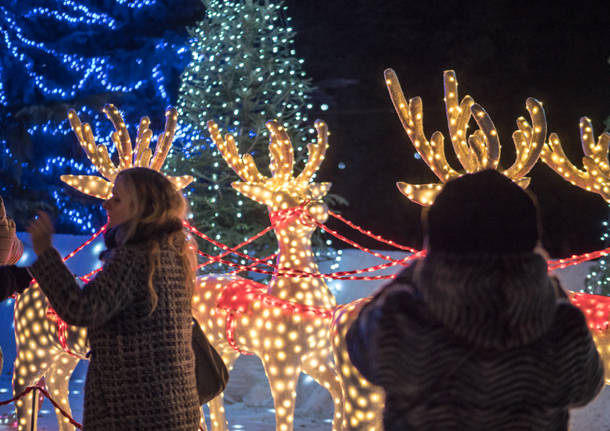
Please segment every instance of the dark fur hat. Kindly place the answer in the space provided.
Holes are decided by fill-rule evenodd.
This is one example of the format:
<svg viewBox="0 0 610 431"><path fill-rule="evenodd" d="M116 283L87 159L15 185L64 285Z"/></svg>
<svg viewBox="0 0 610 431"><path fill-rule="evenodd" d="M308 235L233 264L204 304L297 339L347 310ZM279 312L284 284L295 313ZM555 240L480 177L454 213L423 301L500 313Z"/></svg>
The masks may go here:
<svg viewBox="0 0 610 431"><path fill-rule="evenodd" d="M537 205L534 197L522 189L507 177L494 170L487 170L471 174L467 174L446 184L429 209L423 216L428 238L428 247L431 252L460 253L474 253L509 254L533 251L538 241L540 232Z"/></svg>

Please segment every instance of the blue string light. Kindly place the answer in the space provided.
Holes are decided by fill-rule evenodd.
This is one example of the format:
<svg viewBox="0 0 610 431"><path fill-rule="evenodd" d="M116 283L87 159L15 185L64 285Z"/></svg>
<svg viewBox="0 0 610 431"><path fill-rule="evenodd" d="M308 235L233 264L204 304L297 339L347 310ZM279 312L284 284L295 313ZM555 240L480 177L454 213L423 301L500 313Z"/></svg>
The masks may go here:
<svg viewBox="0 0 610 431"><path fill-rule="evenodd" d="M103 31L117 30L118 22L106 14L94 13L84 6L75 4L71 1L64 0L61 5L71 7L75 13L81 12L82 16L75 16L45 8L35 8L22 15L14 14L5 7L0 7L0 34L9 55L20 64L42 94L53 99L73 99L86 87L109 92L131 92L141 88L150 82L156 87L164 102L169 104L169 97L164 85L164 75L159 64L147 64L140 58L124 57L121 66L140 78L128 82L121 73L112 73L116 66L109 56L96 56L88 57L72 53L66 53L43 42L33 40L27 36L24 28L32 24L28 20L39 18L54 21L46 26L57 26L61 24L72 26L82 24L106 27ZM70 78L71 84L63 86L50 83L46 74L39 70L45 66L45 62L40 60L41 56L51 61L58 61ZM187 47L164 42L156 43L154 56L169 54L171 58L187 54ZM142 2L118 2L132 8L149 7L157 3L151 0ZM5 105L9 102L0 96L0 101Z"/></svg>
<svg viewBox="0 0 610 431"><path fill-rule="evenodd" d="M0 129L6 132L14 107L24 106L29 113L30 106L57 103L60 109L88 96L110 95L100 103L117 103L116 96L136 102L122 107L128 110L124 116L132 136L141 115L161 116L165 107L175 103L174 90L177 73L191 59L185 35L164 32L163 39L144 37L145 44L135 49L98 49L98 44L103 47L105 40L119 37L138 20L139 12L145 10L148 15L158 4L158 0L116 0L109 2L62 0L28 1L28 0L3 2L0 6L0 108L3 109ZM66 225L73 224L79 232L94 232L102 212L101 207L91 201L87 204L78 204L64 193L67 188L59 179L60 174L94 175L98 173L79 148L66 117L60 120L56 118L26 121L26 130L33 149L29 163L17 161L4 136L0 135L0 151L3 167L21 165L23 172L19 181L26 187L47 193L60 211L59 220ZM95 109L74 106L79 116L91 125L97 143L106 145L112 158L116 152L110 138L113 126L99 110L100 100ZM134 112L142 110L143 104L147 112Z"/></svg>

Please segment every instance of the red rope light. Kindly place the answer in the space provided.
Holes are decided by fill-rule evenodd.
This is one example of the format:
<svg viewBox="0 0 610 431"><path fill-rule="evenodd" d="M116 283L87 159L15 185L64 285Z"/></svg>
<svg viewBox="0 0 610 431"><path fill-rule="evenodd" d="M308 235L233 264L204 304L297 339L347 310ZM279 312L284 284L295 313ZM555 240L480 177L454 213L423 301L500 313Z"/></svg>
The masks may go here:
<svg viewBox="0 0 610 431"><path fill-rule="evenodd" d="M251 270L255 272L257 270L253 269L259 264L255 262L244 267L244 269L237 269L229 272L228 274L231 275L236 274L240 272L246 271L250 271ZM262 260L268 262L268 261L276 258L277 257L279 253L276 252L266 257L261 259ZM269 264L267 265L271 265L273 264Z"/></svg>
<svg viewBox="0 0 610 431"><path fill-rule="evenodd" d="M269 307L278 308L286 312L293 314L311 314L326 319L331 319L336 308L328 308L305 305L281 299L267 293L267 286L251 280L239 279L228 284L224 289L215 306L227 312L225 329L227 342L236 351L241 354L251 355L252 353L244 351L240 349L235 338L236 322L239 317L244 314L249 315L250 306L253 301L259 301Z"/></svg>
<svg viewBox="0 0 610 431"><path fill-rule="evenodd" d="M402 264L401 261L394 259L376 252L364 247L332 230L325 226L324 224L316 222L317 226L321 229L341 240L346 243L376 257L398 264Z"/></svg>
<svg viewBox="0 0 610 431"><path fill-rule="evenodd" d="M46 397L61 414L68 419L71 424L80 429L82 429L82 425L73 419L70 414L69 414L64 410L60 407L60 406L50 395L47 391L47 390L42 387L38 387L38 390L40 390L42 394Z"/></svg>
<svg viewBox="0 0 610 431"><path fill-rule="evenodd" d="M400 260L362 269L347 271L343 271L332 273L314 273L297 270L284 270L272 264L266 263L266 265L274 267L276 270L272 271L256 268L251 265L247 266L228 261L221 260L220 263L237 268L232 273L242 272L246 270L263 274L278 276L282 276L294 278L326 278L340 280L369 280L392 279L396 277L396 274L388 275L364 276L356 276L350 274L356 274L375 271L391 267L400 264L406 266L409 261L424 255L425 250L415 255L408 256ZM204 252L197 252L205 257L211 258L215 257Z"/></svg>
<svg viewBox="0 0 610 431"><path fill-rule="evenodd" d="M35 388L39 388L39 386L29 386L23 391L19 394L10 399L4 401L0 401L0 406L9 404L13 402L18 400L29 393L30 392Z"/></svg>
<svg viewBox="0 0 610 431"><path fill-rule="evenodd" d="M296 278L304 278L308 277L321 278L329 278L345 280L353 280L362 279L369 280L388 279L396 277L392 275L387 275L360 277L355 277L351 275L367 272L374 272L398 264L405 266L413 257L396 260L365 248L333 231L327 228L322 224L317 222L306 213L305 209L306 201L299 206L285 210L274 211L269 215L273 226L267 229L273 228L282 223L296 216L302 216L313 226L317 225L330 233L334 236L362 250L379 258L392 262L391 265L383 264L368 268L350 271L344 271L327 274L311 273L295 269L289 270L285 270L273 264L266 262L267 259L260 259L237 252L235 254L245 259L253 261L255 263L245 266L220 259L241 246L240 244L232 249L225 245L208 237L190 225L186 224L188 228L202 238L207 240L218 247L226 250L226 252L217 256L213 256L198 250L198 254L207 258L208 262L213 261L237 268L232 273L248 270L265 274L284 276ZM255 268L252 267L258 264L273 268L273 272ZM396 245L404 249L415 250L414 249ZM257 237L262 235L266 231L262 231ZM249 243L254 239L250 238ZM363 229L354 225L361 230ZM389 242L396 244L392 241Z"/></svg>
<svg viewBox="0 0 610 431"><path fill-rule="evenodd" d="M610 297L590 294L579 292L573 292L569 291L568 293L571 302L581 310L585 316L589 327L592 331L601 332L608 330L609 326L610 308Z"/></svg>
<svg viewBox="0 0 610 431"><path fill-rule="evenodd" d="M273 226L269 226L255 235L246 240L232 248L230 248L224 244L220 243L226 248L220 247L226 250L226 251L214 257L209 259L208 261L198 265L196 269L199 269L210 264L214 262L218 262L221 258L233 253L240 248L241 248L257 239L261 237L274 228ZM200 232L194 228L197 234L202 238L207 240L207 238L204 238ZM186 226L190 229L190 225Z"/></svg>
<svg viewBox="0 0 610 431"><path fill-rule="evenodd" d="M416 253L419 251L409 246L404 246L397 243L391 240L386 239L378 235L374 234L370 231L365 229L346 219L340 215L330 210L327 212L333 217L341 221L350 227L365 235L378 241L392 246L399 249L407 251L412 253Z"/></svg>
<svg viewBox="0 0 610 431"><path fill-rule="evenodd" d="M563 269L564 268L591 260L610 254L610 247L600 250L586 253L579 255L574 255L567 258L560 259L556 260L549 260L548 262L549 270Z"/></svg>
<svg viewBox="0 0 610 431"><path fill-rule="evenodd" d="M47 309L47 318L50 320L55 322L59 341L62 348L66 353L76 358L81 359L81 357L71 351L67 339L67 334L68 324L62 319L60 317L53 308L49 305ZM107 230L108 223L106 223L86 241L62 259L65 262L73 257L93 241L101 234ZM101 267L84 276L78 278L82 280L88 282L91 275L101 270ZM32 283L37 282L33 278Z"/></svg>
<svg viewBox="0 0 610 431"><path fill-rule="evenodd" d="M0 406L8 404L18 400L30 392L34 390L38 390L45 396L62 415L68 419L71 424L80 429L82 429L82 425L73 419L70 414L63 410L60 406L50 395L45 388L39 385L35 385L33 386L29 386L23 391L19 394L12 398L4 401L0 401Z"/></svg>
<svg viewBox="0 0 610 431"><path fill-rule="evenodd" d="M197 266L197 270L211 263L216 262L224 263L221 258L233 253L243 258L257 261L257 263L269 266L274 266L260 260L239 252L237 250L261 237L274 228L277 224L282 223L295 216L303 212L305 203L295 207L270 213L271 225L264 229L258 233L232 248L224 244L209 237L184 220L184 225L187 229L201 238L226 251L216 256L199 253L201 255L210 259L206 262Z"/></svg>
<svg viewBox="0 0 610 431"><path fill-rule="evenodd" d="M218 256L213 256L209 254L199 251L198 252L199 255L206 257L213 262L219 262L226 263L221 258L226 255L232 253L237 255L245 259L253 260L259 263L268 264L261 260L247 255L236 250L248 242L245 242L233 248L230 247L209 237L198 230L193 226L189 224L184 225L193 233L205 240L222 249L226 252ZM266 233L274 227L270 226L263 231L259 232L258 236L262 236L263 232ZM206 263L197 267L198 269L201 267L206 265L212 262L206 262ZM253 241L252 238L249 242Z"/></svg>
<svg viewBox="0 0 610 431"><path fill-rule="evenodd" d="M108 224L107 222L104 226L103 226L96 232L91 236L89 240L88 240L70 253L64 258L63 257L64 262L70 259L93 241L101 234L107 230Z"/></svg>
<svg viewBox="0 0 610 431"><path fill-rule="evenodd" d="M55 322L57 329L57 333L60 344L63 350L68 354L78 359L84 359L71 351L67 340L67 336L68 324L62 319L60 317L52 307L49 303L46 314L48 320Z"/></svg>
<svg viewBox="0 0 610 431"><path fill-rule="evenodd" d="M236 321L237 313L229 312L226 317L226 326L225 330L227 341L231 348L239 353L243 355L253 355L253 353L245 351L239 348L235 339Z"/></svg>
<svg viewBox="0 0 610 431"><path fill-rule="evenodd" d="M311 277L316 278L328 278L342 280L374 280L395 278L397 274L382 276L356 276L355 274L376 271L398 265L406 266L411 260L425 256L426 250L417 250L386 239L359 226L329 210L329 214L361 233L381 242L415 254L399 260L381 254L364 247L313 219L304 209L306 202L296 207L270 213L271 225L260 232L232 248L207 236L185 221L184 225L193 233L225 251L216 257L200 251L200 255L207 257L208 261L198 266L200 268L215 261L236 268L231 274L247 270L271 275L301 278ZM301 217L312 226L316 226L344 242L358 249L388 262L371 267L349 271L341 271L328 274L312 273L294 269L286 270L266 261L275 257L277 253L261 259L246 255L237 250L259 238L271 230L295 216ZM226 329L227 341L232 348L241 354L252 354L239 348L235 339L236 320L239 315L246 312L250 301L258 300L270 307L276 307L290 313L311 313L322 318L331 318L335 309L308 306L280 299L266 293L265 285L255 286L253 281L240 279L235 283L230 284L219 299L217 306L227 311ZM590 328L597 331L605 331L609 328L610 298L591 294L570 292L570 300L584 312ZM549 270L561 269L610 254L610 248L560 259L547 261ZM80 358L70 351L66 338L67 325L50 306L47 314L51 320L55 320L58 330L58 336L63 349L72 356ZM65 257L64 261L70 259L88 245L107 229L108 222L87 241ZM221 259L229 254L233 254L254 262L248 265L241 265ZM99 268L79 278L88 282L91 276L103 268ZM275 270L269 271L254 267L262 264ZM40 389L59 410L59 408L44 389ZM227 301L225 296L231 293L231 299ZM72 423L76 426L80 428L80 424Z"/></svg>
<svg viewBox="0 0 610 431"><path fill-rule="evenodd" d="M90 281L92 276L97 273L101 271L104 268L100 267L94 270L89 273L79 277L82 281L87 282L89 282Z"/></svg>

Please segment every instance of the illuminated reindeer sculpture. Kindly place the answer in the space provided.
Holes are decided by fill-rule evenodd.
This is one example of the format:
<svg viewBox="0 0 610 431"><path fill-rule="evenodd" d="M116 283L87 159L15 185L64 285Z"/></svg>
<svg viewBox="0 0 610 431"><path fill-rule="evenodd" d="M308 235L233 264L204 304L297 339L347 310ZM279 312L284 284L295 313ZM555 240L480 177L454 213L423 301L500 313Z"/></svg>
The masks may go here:
<svg viewBox="0 0 610 431"><path fill-rule="evenodd" d="M223 140L214 121L207 124L210 135L226 161L242 180L231 185L240 193L268 207L270 217L279 246L277 265L282 273L274 273L268 286L238 277L216 276L199 277L194 300L195 315L209 339L222 356L229 370L241 353L253 353L261 359L269 383L275 406L276 431L292 431L298 378L301 372L308 374L329 391L335 403L335 415L332 429L336 431L341 427L341 390L332 359L329 330L332 311L336 304L335 299L323 279L313 277L295 278L287 275L319 272L311 247L311 236L316 227L315 221L325 222L329 210L322 200L330 187L330 183L313 183L312 178L323 160L327 146L327 126L319 120L315 124L318 135L317 143L308 145L308 161L299 176L293 176L294 155L291 142L284 128L274 121L265 124L270 132L270 163L271 177L264 176L258 170L249 154L240 156L233 135L227 134ZM209 403L212 429L216 431L228 429L221 395Z"/></svg>
<svg viewBox="0 0 610 431"><path fill-rule="evenodd" d="M548 142L544 145L541 155L542 161L566 180L576 186L598 194L608 203L610 203L610 165L608 157L610 142L610 133L606 132L600 135L596 144L592 124L590 118L582 117L579 124L581 145L584 155L582 159L584 170L573 165L563 151L559 137L556 133L550 133ZM610 298L606 297L575 292L569 292L571 301L585 312L593 338L602 357L604 364L606 384L610 384L610 333L608 325L610 321Z"/></svg>
<svg viewBox="0 0 610 431"><path fill-rule="evenodd" d="M19 394L27 387L35 384L43 378L49 392L62 409L70 413L68 397L70 376L79 361L86 358L88 347L86 329L68 325L56 316L43 293L37 286L33 284L17 298L15 305L15 330L17 350L13 379L14 394ZM61 175L61 179L71 186L84 193L105 200L110 196L114 180L121 170L135 166L142 166L160 170L172 143L178 113L172 108L166 112L165 132L159 135L154 154L149 147L153 132L148 127L151 121L146 117L141 118L134 150L121 114L113 105L106 105L103 111L113 123L116 131L112 133L111 137L119 155L119 165L114 165L105 145L96 145L90 125L81 123L75 111L70 110L68 116L72 128L89 159L103 177L89 176ZM16 402L18 430L29 430L32 413L32 392ZM59 431L72 431L76 428L56 410ZM193 180L190 176L168 177L180 190Z"/></svg>
<svg viewBox="0 0 610 431"><path fill-rule="evenodd" d="M496 169L524 188L529 184L529 178L525 177L539 158L546 135L546 120L541 103L531 97L527 99L526 106L532 120L532 126L521 116L517 121L518 129L512 135L516 150L516 159L512 166L502 172L499 167L500 143L496 129L487 112L468 95L458 102L457 81L454 71L444 71L445 105L451 141L456 155L465 172L458 172L449 165L445 157L444 138L441 132L437 131L432 134L430 141L425 136L423 126L422 101L418 96L407 102L396 75L392 69L386 69L385 74L386 84L396 111L406 132L418 153L440 180L440 184L411 185L401 182L397 183L399 190L411 200L421 205L431 205L443 184L466 173L472 173L487 169ZM362 307L371 298L363 298L337 308L331 328L334 355L343 390L344 430L382 431L383 389L370 384L350 362L345 339L346 333ZM479 128L471 134L466 134L471 115L475 120Z"/></svg>

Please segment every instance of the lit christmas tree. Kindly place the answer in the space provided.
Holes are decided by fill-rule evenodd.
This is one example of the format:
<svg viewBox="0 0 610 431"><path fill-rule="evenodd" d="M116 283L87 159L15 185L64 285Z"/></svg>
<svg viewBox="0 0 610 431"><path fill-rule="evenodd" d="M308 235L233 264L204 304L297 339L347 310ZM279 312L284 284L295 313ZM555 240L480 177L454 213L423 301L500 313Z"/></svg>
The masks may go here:
<svg viewBox="0 0 610 431"><path fill-rule="evenodd" d="M93 170L84 160L84 156L68 124L67 111L72 108L99 133L98 142L108 144L111 127L100 110L105 103L114 103L125 110L124 115L133 133L140 114L145 113L154 119L162 118L166 106L175 102L178 78L189 59L184 26L204 11L199 0L93 0L76 2L72 0L7 0L0 7L0 149L3 153L0 194L5 197L8 209L22 229L37 207L43 206L57 215L57 229L64 232L92 231L104 224L105 218L98 203L58 182L59 174L93 174Z"/></svg>
<svg viewBox="0 0 610 431"><path fill-rule="evenodd" d="M585 280L585 292L599 295L610 296L610 268L608 265L608 258L604 256L597 260L597 261L591 268L587 274ZM608 222L606 220L603 224L604 232L601 237L602 240L605 246L610 246L610 231ZM605 120L606 132L610 132L610 116Z"/></svg>
<svg viewBox="0 0 610 431"><path fill-rule="evenodd" d="M188 196L193 213L193 225L213 238L233 247L270 224L265 209L238 194L230 185L237 180L234 172L226 165L208 135L206 122L214 119L223 134L229 132L234 135L238 146L253 156L257 166L269 166L268 151L269 135L264 125L266 121L276 119L286 128L295 147L296 168L301 170L307 143L315 137L313 122L306 113L310 106L311 85L303 70L303 60L297 58L293 45L295 33L290 24L283 1L242 0L238 1L204 0L207 16L190 30L192 59L182 76L178 102L179 119L182 123L182 139L178 138L174 149L180 148L168 156L169 166L182 174L190 174L196 178ZM254 242L259 252L270 254L275 250L276 242L270 235ZM203 248L212 251L207 244L200 244Z"/></svg>
<svg viewBox="0 0 610 431"><path fill-rule="evenodd" d="M585 287L584 292L599 295L610 296L610 269L608 259L608 257L604 256L597 260L591 267L585 278ZM604 232L600 238L604 241L605 247L609 245L610 234L607 220L603 224Z"/></svg>

